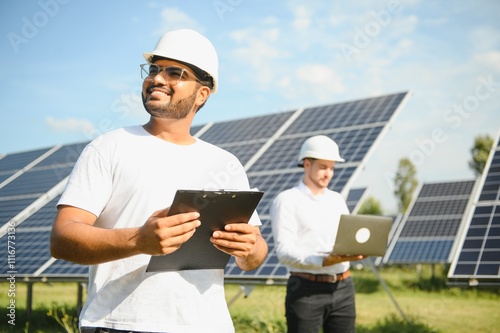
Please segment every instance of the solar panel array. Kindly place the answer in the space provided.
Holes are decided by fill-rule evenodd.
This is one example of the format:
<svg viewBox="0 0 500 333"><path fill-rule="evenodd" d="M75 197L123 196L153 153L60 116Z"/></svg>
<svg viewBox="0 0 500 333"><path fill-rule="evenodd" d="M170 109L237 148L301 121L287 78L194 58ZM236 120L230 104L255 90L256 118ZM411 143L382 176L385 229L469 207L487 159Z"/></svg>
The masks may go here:
<svg viewBox="0 0 500 333"><path fill-rule="evenodd" d="M476 181L468 180L465 181L432 183L424 184L416 194L407 212L399 224L392 243L391 243L383 260L384 263L393 264L430 263L450 263L453 245L467 209L470 205L470 198Z"/></svg>
<svg viewBox="0 0 500 333"><path fill-rule="evenodd" d="M193 126L190 132L205 141L216 144L237 156L246 168L251 186L263 190L265 194L257 209L263 223L261 231L269 246L269 254L262 266L251 272L242 272L231 259L225 271L226 280L256 280L260 281L286 279L287 275L286 269L280 265L275 254L269 217L269 206L276 194L298 183L302 175L302 169L298 167L296 157L304 140L312 135L321 134L331 137L339 144L342 156L346 159L346 163L338 163L330 188L343 193L347 197L352 182L398 112L410 96L408 92L394 94L335 104L295 110L251 118ZM8 155L0 159L0 222L3 226L0 235L6 244L7 229L10 224L15 223L16 255L15 269L18 276L60 278L69 280L83 278L87 275L87 267L51 258L49 251L50 228L55 217L55 204L63 190L61 186L86 143L58 147L30 152ZM364 190L358 189L350 192L350 207L356 207L357 200L362 197ZM0 274L11 271L7 266Z"/></svg>
<svg viewBox="0 0 500 333"><path fill-rule="evenodd" d="M75 144L7 155L0 159L0 176L3 181L0 185L0 223L1 227L0 232L2 244L8 244L13 252L9 260L3 262L2 274L14 274L20 277L36 277L42 274L48 275L44 268L56 262L60 265L72 266L69 272L57 271L52 273L58 276L66 273L70 276L76 272L81 276L87 276L87 267L54 260L50 255L49 246L50 231L55 215L55 205L64 186L65 181L85 144L86 143Z"/></svg>
<svg viewBox="0 0 500 333"><path fill-rule="evenodd" d="M263 264L254 271L245 272L238 268L232 258L225 270L226 280L263 279L275 283L286 281L287 272L284 266L280 265L275 252L269 215L270 205L275 196L280 192L296 185L303 175L303 169L297 166L297 158L301 145L308 137L319 134L327 135L336 141L339 145L342 157L346 159L345 163L336 164L335 174L329 187L347 196L352 182L380 138L409 93L400 93L344 103L302 109L281 114L282 118L276 120L266 119L266 124L274 129L271 138L262 134L254 137L262 138L263 145L251 159L245 164L251 185L263 190L265 194L258 207L258 211L263 223L261 231L269 246L269 253ZM238 137L232 137L230 141L217 143L232 152L240 158ZM210 142L211 128L200 137Z"/></svg>
<svg viewBox="0 0 500 333"><path fill-rule="evenodd" d="M451 283L467 283L472 285L479 284L487 285L490 284L498 285L498 280L500 277L500 141L500 132L497 137L482 175L480 186L481 189L476 197L474 208L469 217L466 232L461 240L459 248L451 266L448 277Z"/></svg>

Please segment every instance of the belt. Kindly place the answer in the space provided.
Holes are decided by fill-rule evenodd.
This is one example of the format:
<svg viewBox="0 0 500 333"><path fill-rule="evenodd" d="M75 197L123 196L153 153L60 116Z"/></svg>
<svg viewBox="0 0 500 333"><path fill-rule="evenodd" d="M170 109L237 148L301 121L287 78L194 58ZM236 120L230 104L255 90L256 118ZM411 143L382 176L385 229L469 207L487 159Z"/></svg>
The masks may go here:
<svg viewBox="0 0 500 333"><path fill-rule="evenodd" d="M149 333L147 332L142 332L126 330L119 330L108 328L98 328L82 327L81 330L82 333Z"/></svg>
<svg viewBox="0 0 500 333"><path fill-rule="evenodd" d="M348 270L343 273L334 275L320 274L314 274L299 272L292 272L291 271L290 276L294 276L308 280L314 282L331 283L335 283L346 279L351 276L350 275L350 270Z"/></svg>

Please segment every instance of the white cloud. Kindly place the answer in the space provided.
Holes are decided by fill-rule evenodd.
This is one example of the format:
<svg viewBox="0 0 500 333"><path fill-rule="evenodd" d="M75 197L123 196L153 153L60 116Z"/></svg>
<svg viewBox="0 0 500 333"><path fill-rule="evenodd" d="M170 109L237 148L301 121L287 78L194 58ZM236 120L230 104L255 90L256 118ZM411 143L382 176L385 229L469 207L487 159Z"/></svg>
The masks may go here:
<svg viewBox="0 0 500 333"><path fill-rule="evenodd" d="M302 90L315 96L319 99L324 101L333 99L331 96L345 91L345 87L342 83L341 77L330 66L322 64L307 64L298 67L295 74L297 79L298 85Z"/></svg>
<svg viewBox="0 0 500 333"><path fill-rule="evenodd" d="M277 41L279 40L281 32L278 28L270 28L261 30L253 29L239 30L231 33L230 37L240 45L232 51L238 62L250 65L256 74L252 76L259 84L269 85L274 79L276 75L275 60L286 57L286 53L277 46Z"/></svg>
<svg viewBox="0 0 500 333"><path fill-rule="evenodd" d="M311 23L311 19L312 15L311 11L308 7L304 6L300 6L293 8L294 19L292 24L295 29L299 31L303 31L308 29Z"/></svg>
<svg viewBox="0 0 500 333"><path fill-rule="evenodd" d="M95 132L95 128L90 121L83 119L68 118L66 119L57 119L53 117L49 116L45 118L46 124L53 130L57 132L70 132L87 133L91 133Z"/></svg>
<svg viewBox="0 0 500 333"><path fill-rule="evenodd" d="M184 12L176 8L172 7L168 7L161 10L162 25L160 29L156 33L161 35L167 31L184 28L190 28L198 31L203 32L201 25L194 19Z"/></svg>
<svg viewBox="0 0 500 333"><path fill-rule="evenodd" d="M269 16L263 19L263 24L271 25L275 25L279 23L279 19L277 17L273 16Z"/></svg>
<svg viewBox="0 0 500 333"><path fill-rule="evenodd" d="M414 54L415 48L414 49L415 44L414 41L408 38L404 38L398 41L398 43L394 45L394 47L389 49L388 54L389 52L391 61L394 61L402 57L412 55Z"/></svg>
<svg viewBox="0 0 500 333"><path fill-rule="evenodd" d="M395 36L406 36L410 35L416 31L418 27L419 23L419 18L415 15L404 16L397 14L391 17L389 24L382 29L389 31Z"/></svg>
<svg viewBox="0 0 500 333"><path fill-rule="evenodd" d="M479 26L467 32L466 36L466 40L472 48L473 52L483 52L494 49L498 49L498 45L500 44L500 37L498 33L498 29L496 28L484 26Z"/></svg>
<svg viewBox="0 0 500 333"><path fill-rule="evenodd" d="M500 73L500 51L491 51L479 54L475 54L473 57L473 61L479 66L484 66L488 70L492 70L498 73Z"/></svg>

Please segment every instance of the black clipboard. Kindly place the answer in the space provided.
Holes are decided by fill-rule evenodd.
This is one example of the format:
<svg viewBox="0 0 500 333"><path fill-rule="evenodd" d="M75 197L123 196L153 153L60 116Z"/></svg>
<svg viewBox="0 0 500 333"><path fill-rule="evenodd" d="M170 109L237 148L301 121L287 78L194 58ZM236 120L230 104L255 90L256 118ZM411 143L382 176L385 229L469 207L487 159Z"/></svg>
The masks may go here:
<svg viewBox="0 0 500 333"><path fill-rule="evenodd" d="M148 272L189 270L198 269L224 269L230 259L229 255L217 249L209 240L214 231L223 229L226 224L235 223L248 223L263 195L263 192L251 190L247 191L205 190L177 190L169 211L169 215L196 211L200 213L201 224L191 238L178 249L170 254L158 256L152 256L146 270Z"/></svg>

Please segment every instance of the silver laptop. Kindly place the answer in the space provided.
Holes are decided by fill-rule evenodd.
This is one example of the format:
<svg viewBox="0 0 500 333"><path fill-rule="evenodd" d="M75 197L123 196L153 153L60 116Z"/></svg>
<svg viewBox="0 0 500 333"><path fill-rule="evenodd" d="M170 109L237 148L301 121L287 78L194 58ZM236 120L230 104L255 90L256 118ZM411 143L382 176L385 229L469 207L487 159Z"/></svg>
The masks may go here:
<svg viewBox="0 0 500 333"><path fill-rule="evenodd" d="M341 215L333 252L337 254L348 255L383 256L387 249L389 233L392 225L392 218L379 216L367 215Z"/></svg>

